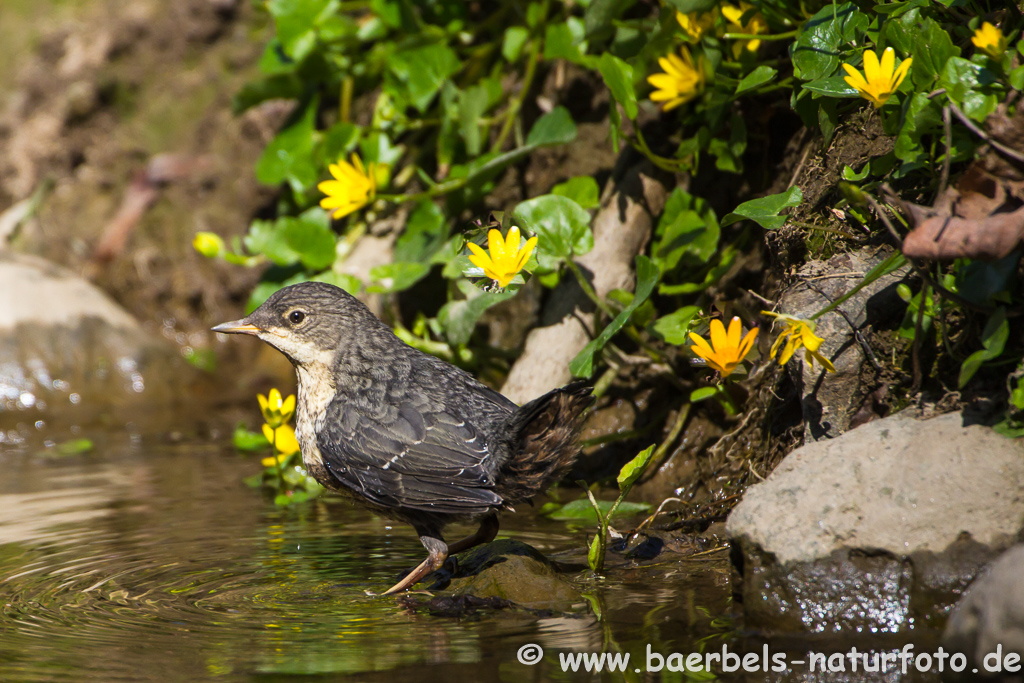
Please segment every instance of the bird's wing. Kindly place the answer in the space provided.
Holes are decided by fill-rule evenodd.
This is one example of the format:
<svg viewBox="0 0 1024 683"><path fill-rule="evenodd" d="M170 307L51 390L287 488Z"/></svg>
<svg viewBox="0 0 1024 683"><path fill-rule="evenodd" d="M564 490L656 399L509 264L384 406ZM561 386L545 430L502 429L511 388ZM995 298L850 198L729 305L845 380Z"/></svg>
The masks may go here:
<svg viewBox="0 0 1024 683"><path fill-rule="evenodd" d="M393 508L406 508L445 514L474 514L499 506L503 501L493 490L494 483L484 467L484 461L490 454L486 437L468 421L444 411L421 408L407 402L372 415L351 403L336 399L328 406L323 425L317 436L317 444L322 458L333 476L344 486L377 504Z"/></svg>

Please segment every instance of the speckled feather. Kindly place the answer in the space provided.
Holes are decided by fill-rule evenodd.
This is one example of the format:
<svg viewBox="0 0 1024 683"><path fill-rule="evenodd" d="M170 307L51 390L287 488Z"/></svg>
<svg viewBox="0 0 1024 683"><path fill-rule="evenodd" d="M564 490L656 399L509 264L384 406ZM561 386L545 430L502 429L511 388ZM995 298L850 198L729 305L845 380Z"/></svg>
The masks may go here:
<svg viewBox="0 0 1024 683"><path fill-rule="evenodd" d="M580 451L577 442L582 412L591 401L589 388L579 383L554 391L520 407L460 369L405 344L358 300L333 285L309 282L280 289L247 318L265 332L260 338L281 350L298 369L297 434L308 470L322 483L383 514L408 521L419 529L439 530L453 519L477 517L527 499L571 466ZM298 309L305 314L300 327L291 326L287 317Z"/></svg>

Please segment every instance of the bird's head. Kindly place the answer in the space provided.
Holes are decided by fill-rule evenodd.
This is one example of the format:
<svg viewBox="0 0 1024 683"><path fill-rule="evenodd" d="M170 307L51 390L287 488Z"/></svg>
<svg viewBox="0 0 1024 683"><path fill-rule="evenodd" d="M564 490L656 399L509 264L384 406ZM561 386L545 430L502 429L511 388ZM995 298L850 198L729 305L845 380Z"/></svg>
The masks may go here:
<svg viewBox="0 0 1024 683"><path fill-rule="evenodd" d="M222 333L253 335L281 351L294 363L301 366L316 364L330 366L340 345L345 343L345 332L369 323L371 327L381 324L362 303L340 288L322 282L305 282L281 288L249 315L242 319L218 325L211 330Z"/></svg>

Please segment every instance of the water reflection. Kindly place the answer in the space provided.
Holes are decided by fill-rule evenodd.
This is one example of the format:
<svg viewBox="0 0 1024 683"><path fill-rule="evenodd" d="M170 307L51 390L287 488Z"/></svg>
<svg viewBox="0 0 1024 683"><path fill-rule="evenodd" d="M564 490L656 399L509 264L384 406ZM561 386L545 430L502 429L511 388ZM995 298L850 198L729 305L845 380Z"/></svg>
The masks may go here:
<svg viewBox="0 0 1024 683"><path fill-rule="evenodd" d="M713 572L691 576L667 585L639 571L590 590L603 607L604 624L589 610L571 616L505 611L452 620L405 609L393 599L367 597L364 589L390 586L398 570L418 563L422 551L414 535L334 500L280 512L239 481L257 465L213 445L145 446L100 449L102 453L56 460L25 452L0 452L0 582L0 681L122 681L285 680L297 675L321 675L325 681L350 675L356 680L591 680L591 674L561 674L554 650L602 650L612 641L641 649L653 639L680 650L706 634L709 620L696 607L722 611L728 591ZM547 552L582 545L582 534L525 512L505 521L515 536ZM514 659L520 645L538 642L550 653L542 664L529 669Z"/></svg>

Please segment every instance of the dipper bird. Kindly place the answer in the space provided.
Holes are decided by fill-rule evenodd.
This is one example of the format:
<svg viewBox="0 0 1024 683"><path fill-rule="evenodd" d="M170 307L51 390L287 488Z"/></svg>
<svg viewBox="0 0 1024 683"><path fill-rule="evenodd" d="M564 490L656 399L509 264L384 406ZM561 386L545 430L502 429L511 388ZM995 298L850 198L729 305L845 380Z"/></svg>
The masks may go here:
<svg viewBox="0 0 1024 683"><path fill-rule="evenodd" d="M330 283L306 282L282 288L246 318L213 327L215 332L251 334L281 351L296 368L298 383L296 433L306 470L324 486L349 497L383 516L407 522L415 529L429 557L384 594L403 591L443 565L449 555L494 539L499 527L496 513L533 497L544 485L570 468L579 454L578 435L583 411L592 401L590 388L578 382L541 396L521 407L454 366L405 344L358 300ZM479 520L478 532L449 546L441 536L444 526L454 521Z"/></svg>

